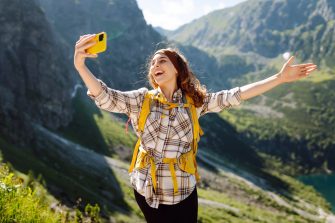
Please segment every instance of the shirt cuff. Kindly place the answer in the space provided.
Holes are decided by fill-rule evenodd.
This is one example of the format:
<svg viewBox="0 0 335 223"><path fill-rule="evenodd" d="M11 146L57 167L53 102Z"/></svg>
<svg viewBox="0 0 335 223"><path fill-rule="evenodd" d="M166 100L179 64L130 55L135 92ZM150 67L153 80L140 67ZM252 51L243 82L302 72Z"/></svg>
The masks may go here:
<svg viewBox="0 0 335 223"><path fill-rule="evenodd" d="M89 96L92 100L99 101L103 100L108 94L107 86L104 82L99 79L98 78L99 83L100 83L102 88L100 92L99 92L97 96L95 96L91 93L89 89L87 91L87 96Z"/></svg>
<svg viewBox="0 0 335 223"><path fill-rule="evenodd" d="M229 90L230 91L230 95L232 95L232 96L229 101L230 104L234 106L239 105L243 102L242 98L241 97L241 91L240 87L236 87Z"/></svg>

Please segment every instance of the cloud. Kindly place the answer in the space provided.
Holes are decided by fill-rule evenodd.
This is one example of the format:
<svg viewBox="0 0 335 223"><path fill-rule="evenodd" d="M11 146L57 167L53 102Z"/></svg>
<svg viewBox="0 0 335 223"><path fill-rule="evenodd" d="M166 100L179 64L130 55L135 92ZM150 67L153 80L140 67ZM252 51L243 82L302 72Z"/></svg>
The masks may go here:
<svg viewBox="0 0 335 223"><path fill-rule="evenodd" d="M160 26L166 29L168 29L172 30L179 26L181 24L183 24L183 19L179 18L181 17L174 16L170 14L166 13L159 13L148 11L144 12L145 21L153 21L148 23L152 24L154 26Z"/></svg>
<svg viewBox="0 0 335 223"><path fill-rule="evenodd" d="M196 9L194 2L194 0L162 0L162 6L164 9L164 11L166 14L183 16L183 17L187 17L187 15L192 14Z"/></svg>
<svg viewBox="0 0 335 223"><path fill-rule="evenodd" d="M240 2L246 0L227 0L223 2L222 0L205 0L207 1L199 0L137 0L139 6L142 10L146 21L154 26L159 26L168 29L172 30L177 28L182 25L192 21L192 20L200 17L207 14L212 11L234 5Z"/></svg>

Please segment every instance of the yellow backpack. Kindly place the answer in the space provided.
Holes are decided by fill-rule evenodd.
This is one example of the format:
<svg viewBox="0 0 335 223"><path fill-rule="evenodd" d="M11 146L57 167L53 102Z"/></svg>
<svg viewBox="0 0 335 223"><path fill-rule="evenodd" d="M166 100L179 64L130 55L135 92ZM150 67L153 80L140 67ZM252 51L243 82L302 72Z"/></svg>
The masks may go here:
<svg viewBox="0 0 335 223"><path fill-rule="evenodd" d="M174 164L178 165L180 169L196 176L196 180L199 181L200 177L197 170L196 156L197 152L198 143L203 133L202 129L200 127L195 106L192 98L186 95L186 103L181 104L168 102L165 98L160 97L159 95L155 95L155 90L151 91L148 91L144 98L144 99L138 122L138 132L143 133L146 120L150 112L150 106L153 100L157 100L162 103L169 105L168 109L179 107L189 108L193 125L193 141L191 145L193 149L188 152L183 154L177 158L163 158L162 162L168 164L171 174L173 182L174 188L174 194L178 193L178 188L175 171ZM139 147L141 142L141 138L139 138L135 146L131 164L129 169L129 173L138 168L143 168L151 163L151 174L154 190L156 191L157 184L156 175L156 166L154 160L155 159L143 150L139 151Z"/></svg>

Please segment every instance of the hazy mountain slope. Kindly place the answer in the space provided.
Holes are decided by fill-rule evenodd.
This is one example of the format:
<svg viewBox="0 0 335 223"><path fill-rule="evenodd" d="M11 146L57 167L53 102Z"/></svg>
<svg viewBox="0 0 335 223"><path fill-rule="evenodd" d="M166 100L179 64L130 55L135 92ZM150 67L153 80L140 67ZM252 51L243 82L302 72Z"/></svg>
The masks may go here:
<svg viewBox="0 0 335 223"><path fill-rule="evenodd" d="M303 60L309 58L319 61L324 57L328 65L333 65L334 53L334 47L324 47L334 42L334 32L335 12L334 2L330 0L313 1L293 0L276 0L272 1L254 0L250 0L233 7L215 11L192 22L181 27L173 32L168 34L171 39L184 43L193 45L203 49L213 50L218 54L222 51L233 48L242 52L253 52L266 57L275 57L279 54L289 51L297 52Z"/></svg>
<svg viewBox="0 0 335 223"><path fill-rule="evenodd" d="M145 73L145 67L147 58L154 50L157 43L164 39L151 27L147 25L141 12L135 0L101 0L97 1L83 0L79 1L71 0L62 0L58 1L46 0L39 0L40 4L48 19L53 26L54 32L66 47L67 49L68 58L73 58L74 46L80 35L91 33L97 33L103 31L107 32L108 38L108 42L107 51L101 54L94 62L90 61L90 67L95 75L101 78L112 87L116 87L121 90L129 90L129 88L138 88L146 84ZM75 71L73 72L75 76L79 78ZM72 59L67 61L72 64Z"/></svg>

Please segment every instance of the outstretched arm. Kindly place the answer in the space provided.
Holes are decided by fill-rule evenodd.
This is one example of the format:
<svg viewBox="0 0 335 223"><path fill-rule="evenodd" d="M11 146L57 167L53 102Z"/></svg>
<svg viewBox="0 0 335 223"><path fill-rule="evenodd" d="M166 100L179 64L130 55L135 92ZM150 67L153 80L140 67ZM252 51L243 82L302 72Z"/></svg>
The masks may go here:
<svg viewBox="0 0 335 223"><path fill-rule="evenodd" d="M288 60L283 66L280 72L270 77L263 80L246 85L241 87L241 96L242 100L246 100L264 93L281 84L286 83L292 82L298 80L307 76L317 68L316 64L311 63L292 65L294 58L292 55Z"/></svg>
<svg viewBox="0 0 335 223"><path fill-rule="evenodd" d="M86 49L87 49L97 43L95 42L91 42L91 40L97 35L93 34L87 34L89 35L80 36L80 38L76 43L75 47L74 60L74 65L80 76L87 87L90 91L91 91L92 95L96 96L100 94L102 90L102 89L101 85L98 80L91 72L87 67L85 64L85 59L88 58L97 58L98 54L92 54L86 53Z"/></svg>

